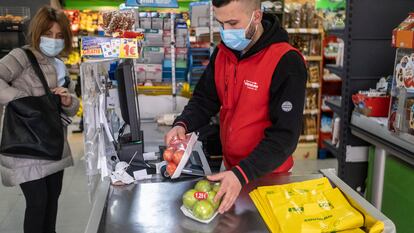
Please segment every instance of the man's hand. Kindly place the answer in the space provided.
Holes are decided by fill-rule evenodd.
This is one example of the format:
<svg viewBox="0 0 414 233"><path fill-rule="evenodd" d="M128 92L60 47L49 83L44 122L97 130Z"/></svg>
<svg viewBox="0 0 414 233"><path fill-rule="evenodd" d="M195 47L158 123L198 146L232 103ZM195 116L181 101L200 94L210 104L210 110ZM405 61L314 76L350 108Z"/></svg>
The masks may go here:
<svg viewBox="0 0 414 233"><path fill-rule="evenodd" d="M184 140L186 137L186 131L184 127L180 126L175 126L166 134L164 140L165 140L165 144L168 145L170 144L171 140L173 140L175 138L179 138L177 139Z"/></svg>
<svg viewBox="0 0 414 233"><path fill-rule="evenodd" d="M61 104L65 107L69 107L72 103L72 97L69 92L67 88L62 87L58 87L51 90L52 92L53 93L60 96L61 102Z"/></svg>
<svg viewBox="0 0 414 233"><path fill-rule="evenodd" d="M207 177L210 181L221 182L220 188L218 192L215 197L214 201L217 202L224 196L224 197L218 210L220 214L222 214L227 211L232 207L236 200L241 190L242 186L240 182L236 176L232 171L226 171L221 173Z"/></svg>

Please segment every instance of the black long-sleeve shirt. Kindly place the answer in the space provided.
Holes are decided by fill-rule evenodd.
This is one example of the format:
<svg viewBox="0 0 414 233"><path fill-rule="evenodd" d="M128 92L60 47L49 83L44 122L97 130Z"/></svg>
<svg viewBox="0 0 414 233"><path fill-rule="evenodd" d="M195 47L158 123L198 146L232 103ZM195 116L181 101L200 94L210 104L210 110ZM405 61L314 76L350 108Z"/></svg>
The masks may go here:
<svg viewBox="0 0 414 233"><path fill-rule="evenodd" d="M306 66L301 55L294 51L290 51L283 56L274 71L270 88L269 114L272 125L265 130L264 137L249 156L240 162L239 166L247 176L248 180L252 180L271 172L281 165L294 152L301 132L307 74ZM189 133L195 131L209 123L210 118L219 112L221 105L216 89L214 75L214 67L218 49L216 49L211 58L210 62L195 89L193 96L181 115L177 118L174 125L183 125ZM234 52L241 60L251 56L274 43L283 42L287 42L287 33L279 25L277 21L273 16L265 15L263 22L265 32L252 48L246 54L242 55L234 50ZM233 168L232 170L238 178L242 184L246 183L245 179L238 169ZM287 101L291 103L293 107L291 111L283 111L282 104Z"/></svg>

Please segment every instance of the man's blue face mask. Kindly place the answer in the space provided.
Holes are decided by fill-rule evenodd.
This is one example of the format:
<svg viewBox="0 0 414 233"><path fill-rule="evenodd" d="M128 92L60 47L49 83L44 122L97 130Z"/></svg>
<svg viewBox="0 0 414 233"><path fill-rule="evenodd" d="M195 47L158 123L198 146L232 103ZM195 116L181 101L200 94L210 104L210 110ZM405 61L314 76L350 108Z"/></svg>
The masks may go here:
<svg viewBox="0 0 414 233"><path fill-rule="evenodd" d="M248 47L252 40L250 37L250 39L246 38L246 34L247 28L248 30L251 25L253 19L254 13L253 11L250 21L248 25L245 29L225 29L221 26L220 31L221 37L226 46L230 48L231 49L238 51L242 51ZM255 32L256 34L257 28L257 24L256 27Z"/></svg>

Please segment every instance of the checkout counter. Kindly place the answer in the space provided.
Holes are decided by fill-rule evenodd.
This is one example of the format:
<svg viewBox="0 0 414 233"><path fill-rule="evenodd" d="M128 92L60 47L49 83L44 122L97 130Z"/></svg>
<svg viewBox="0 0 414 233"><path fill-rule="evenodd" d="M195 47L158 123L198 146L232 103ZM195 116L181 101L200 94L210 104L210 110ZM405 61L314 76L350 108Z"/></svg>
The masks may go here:
<svg viewBox="0 0 414 233"><path fill-rule="evenodd" d="M81 68L84 109L84 122L85 158L87 166L87 174L90 178L89 184L92 204L92 208L85 233L137 233L141 232L150 233L169 233L204 232L208 233L217 232L268 232L266 225L248 194L258 186L285 184L319 178L325 176L349 198L354 202L356 208L367 213L374 218L384 223L386 233L392 233L396 232L394 224L362 197L337 177L334 170L328 169L315 174L297 175L290 173L266 176L244 186L234 206L229 212L217 216L210 224L202 224L185 217L180 208L182 202L181 198L184 192L198 181L200 177L184 177L174 180L164 177L160 174L154 174L149 178L124 186L111 186L108 178L113 168L113 159L117 154L115 142L122 143L111 129L119 127L109 126L110 120L117 115L116 99L110 89L110 68L116 60L106 60L99 62L83 63ZM171 128L159 126L155 121L145 121L139 118L139 111L136 107L136 111L123 111L123 119L128 113L130 125L132 121L139 124L138 128L143 132L138 143L139 150L146 152L159 152L159 146L164 144L164 135ZM134 83L131 68L132 64L125 63L123 70L116 71ZM128 94L125 98L133 106L138 106L138 99L136 94ZM124 85L132 90L135 85ZM135 109L128 106L128 110Z"/></svg>
<svg viewBox="0 0 414 233"><path fill-rule="evenodd" d="M398 227L399 232L412 232L414 225L412 211L414 207L414 201L411 194L414 193L414 144L408 140L403 139L392 133L388 130L387 125L386 118L370 118L358 113L354 112L351 121L351 133L374 146L370 151L369 157L367 191L367 199L378 209L392 219Z"/></svg>
<svg viewBox="0 0 414 233"><path fill-rule="evenodd" d="M209 224L202 224L185 217L179 208L182 204L181 198L184 192L194 185L200 179L196 178L186 178L173 181L164 178L159 174L153 175L151 179L137 182L131 185L119 187L110 185L109 180L105 180L97 186L91 214L85 233L137 233L142 232L149 233L153 232L174 233L201 232L211 233L232 232L242 233L247 232L268 232L266 225L248 194L258 186L285 184L319 178L325 176L336 186L340 188L347 197L352 199L375 218L384 221L386 232L396 232L393 222L382 214L362 197L337 177L335 170L327 169L315 174L297 175L290 173L275 175L269 175L250 183L243 188L240 195L232 209L223 215L219 215ZM169 127L160 127L154 122L145 122L141 125L144 132L146 151L152 151L162 144L164 133L168 131Z"/></svg>

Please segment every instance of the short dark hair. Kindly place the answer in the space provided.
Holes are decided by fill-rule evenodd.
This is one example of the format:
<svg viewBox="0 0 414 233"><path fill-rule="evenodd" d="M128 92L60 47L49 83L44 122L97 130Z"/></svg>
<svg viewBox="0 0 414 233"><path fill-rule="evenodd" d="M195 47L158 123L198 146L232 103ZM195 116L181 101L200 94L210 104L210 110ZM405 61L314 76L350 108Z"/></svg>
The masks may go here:
<svg viewBox="0 0 414 233"><path fill-rule="evenodd" d="M236 1L234 0L213 0L212 2L213 6L217 7L221 7L226 5L233 1Z"/></svg>
<svg viewBox="0 0 414 233"><path fill-rule="evenodd" d="M234 1L244 1L242 0L212 0L212 2L213 6L218 7L220 7L225 6ZM250 3L254 3L256 7L260 9L260 7L261 1L259 0L243 0L245 1L249 1Z"/></svg>

